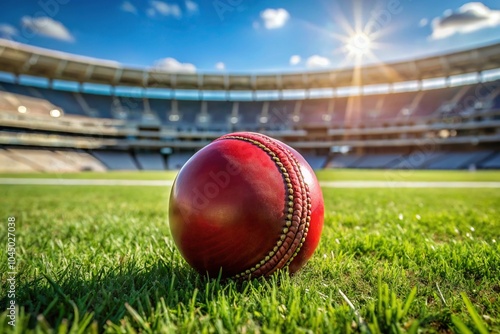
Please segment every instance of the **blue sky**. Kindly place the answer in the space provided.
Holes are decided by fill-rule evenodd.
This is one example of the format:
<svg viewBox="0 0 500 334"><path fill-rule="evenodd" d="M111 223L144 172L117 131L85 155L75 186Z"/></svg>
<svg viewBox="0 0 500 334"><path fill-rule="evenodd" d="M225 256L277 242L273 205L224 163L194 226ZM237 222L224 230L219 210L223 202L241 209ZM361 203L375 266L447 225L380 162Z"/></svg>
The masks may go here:
<svg viewBox="0 0 500 334"><path fill-rule="evenodd" d="M97 58L112 60L128 65L140 67L158 66L166 70L194 72L241 72L298 71L351 66L356 63L387 62L407 59L498 42L500 34L500 4L496 0L482 2L421 0L358 0L352 1L304 0L155 0L151 1L77 0L3 0L0 15L0 37L36 46Z"/></svg>

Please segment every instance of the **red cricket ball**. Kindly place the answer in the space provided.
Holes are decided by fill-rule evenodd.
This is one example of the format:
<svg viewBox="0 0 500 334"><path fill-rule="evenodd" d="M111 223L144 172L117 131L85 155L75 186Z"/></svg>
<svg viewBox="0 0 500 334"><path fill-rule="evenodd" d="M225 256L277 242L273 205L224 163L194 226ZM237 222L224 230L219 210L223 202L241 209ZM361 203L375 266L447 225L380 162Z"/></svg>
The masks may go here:
<svg viewBox="0 0 500 334"><path fill-rule="evenodd" d="M312 255L319 242L323 226L324 206L321 190L313 170L301 155L286 144L261 134L245 132L239 132L222 136L199 151L182 167L174 182L170 196L169 215L170 229L176 245L187 262L201 274L216 277L221 273L222 277L242 278L267 276L288 265L290 274L300 269Z"/></svg>

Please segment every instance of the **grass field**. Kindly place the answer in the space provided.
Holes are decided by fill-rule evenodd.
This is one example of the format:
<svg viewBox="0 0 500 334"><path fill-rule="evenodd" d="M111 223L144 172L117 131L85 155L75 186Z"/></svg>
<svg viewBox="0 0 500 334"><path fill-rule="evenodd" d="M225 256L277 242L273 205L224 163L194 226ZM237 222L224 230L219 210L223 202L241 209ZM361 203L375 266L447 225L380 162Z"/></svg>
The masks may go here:
<svg viewBox="0 0 500 334"><path fill-rule="evenodd" d="M457 332L500 333L500 189L324 189L326 212L324 233L318 250L304 269L292 277L282 272L270 278L242 282L211 280L199 276L184 262L169 236L167 204L170 189L161 187L55 186L1 185L0 264L0 333L49 332L110 332L275 333L342 333ZM403 172L394 174L378 171L341 171L318 172L320 180L462 181L500 181L500 172ZM8 325L8 296L7 227L8 217L15 217L17 273L15 277L17 310L16 327ZM0 175L4 177L113 178L122 179L172 179L173 173L106 173L64 175L44 174Z"/></svg>

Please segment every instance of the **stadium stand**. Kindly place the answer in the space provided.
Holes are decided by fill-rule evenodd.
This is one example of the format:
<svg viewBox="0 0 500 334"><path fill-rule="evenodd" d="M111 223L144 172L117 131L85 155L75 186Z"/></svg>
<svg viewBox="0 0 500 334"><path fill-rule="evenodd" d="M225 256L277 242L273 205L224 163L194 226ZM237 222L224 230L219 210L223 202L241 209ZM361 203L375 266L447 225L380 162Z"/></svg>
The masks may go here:
<svg viewBox="0 0 500 334"><path fill-rule="evenodd" d="M75 107L75 110L78 110L78 108L82 108L81 109L84 113L84 115L87 115L91 117L98 117L98 112L97 110L90 107L84 97L79 93L73 93L74 100L78 103L78 107ZM66 109L69 110L73 110L71 109Z"/></svg>
<svg viewBox="0 0 500 334"><path fill-rule="evenodd" d="M331 120L331 111L333 104L333 100L321 99L317 100L305 100L302 104L300 111L300 115L301 123L309 127L315 127L319 126L324 127L329 127Z"/></svg>
<svg viewBox="0 0 500 334"><path fill-rule="evenodd" d="M64 150L66 151L59 150L54 152L63 157L64 160L71 164L75 167L74 171L86 171L101 172L106 171L106 167L102 163L86 152L80 151Z"/></svg>
<svg viewBox="0 0 500 334"><path fill-rule="evenodd" d="M148 104L151 110L151 112L155 114L163 125L167 126L171 125L169 119L169 114L168 114L171 109L171 101L169 100L155 99L148 99Z"/></svg>
<svg viewBox="0 0 500 334"><path fill-rule="evenodd" d="M391 109L397 120L401 120L406 121L415 117L417 109L426 92L424 91L420 91L418 92L410 92L400 93L394 94L394 98L391 102L391 105L387 107Z"/></svg>
<svg viewBox="0 0 500 334"><path fill-rule="evenodd" d="M36 171L41 172L56 172L60 173L69 172L94 171L105 171L106 169L102 164L87 153L83 152L55 150L39 149L12 148L1 151L2 159L6 163L10 161L14 166L4 165L7 169L30 172Z"/></svg>
<svg viewBox="0 0 500 334"><path fill-rule="evenodd" d="M438 160L443 158L446 154L446 152L436 151L431 150L429 151L415 151L408 155L397 158L393 166L394 169L424 169L431 163Z"/></svg>
<svg viewBox="0 0 500 334"><path fill-rule="evenodd" d="M95 116L96 114L82 108L82 107L78 102L74 94L68 92L46 89L36 88L41 92L41 96L45 99L52 102L60 107L64 110L70 111L71 114L79 115L84 116Z"/></svg>
<svg viewBox="0 0 500 334"><path fill-rule="evenodd" d="M316 170L316 169L320 169L324 168L327 160L327 158L326 156L322 156L307 154L303 154L303 156L312 168Z"/></svg>
<svg viewBox="0 0 500 334"><path fill-rule="evenodd" d="M56 172L68 172L75 171L75 168L67 163L63 160L59 158L59 156L48 150L34 149L17 148L15 149L9 149L11 156L23 161L26 164L35 169L39 171Z"/></svg>
<svg viewBox="0 0 500 334"><path fill-rule="evenodd" d="M493 101L493 105L492 108L495 109L500 108L500 93L496 95Z"/></svg>
<svg viewBox="0 0 500 334"><path fill-rule="evenodd" d="M355 163L361 159L362 159L362 155L348 154L335 154L329 161L326 166L328 168L350 168L354 167Z"/></svg>
<svg viewBox="0 0 500 334"><path fill-rule="evenodd" d="M382 121L389 118L389 114L386 109L382 109L383 103L386 98L386 95L368 95L359 97L352 99L352 108L350 114L356 118L346 118L346 122L351 121L356 124L366 124L378 122ZM347 110L349 113L349 106Z"/></svg>
<svg viewBox="0 0 500 334"><path fill-rule="evenodd" d="M292 124L296 123L300 121L300 115L297 115L294 121L295 110L296 104L299 102L295 101L269 101L269 124L275 125L276 130L282 130L287 129L292 127Z"/></svg>
<svg viewBox="0 0 500 334"><path fill-rule="evenodd" d="M497 152L480 164L480 167L486 169L500 169L500 152Z"/></svg>
<svg viewBox="0 0 500 334"><path fill-rule="evenodd" d="M415 119L422 117L428 116L436 112L439 107L453 95L454 91L451 89L442 88L444 89L437 89L425 91L423 97L415 107L415 109L412 115Z"/></svg>
<svg viewBox="0 0 500 334"><path fill-rule="evenodd" d="M158 153L157 153L135 152L135 156L139 165L140 169L145 170L165 170L165 165L163 157Z"/></svg>
<svg viewBox="0 0 500 334"><path fill-rule="evenodd" d="M80 104L84 106L88 106L87 111L93 110L97 117L104 118L113 118L112 100L110 96L91 94L77 94L83 98L79 98Z"/></svg>
<svg viewBox="0 0 500 334"><path fill-rule="evenodd" d="M191 157L194 154L190 153L173 153L168 157L167 164L167 168L171 170L177 170L181 168Z"/></svg>
<svg viewBox="0 0 500 334"><path fill-rule="evenodd" d="M273 75L206 75L202 73L194 75L151 73L148 69L131 71L135 76L123 76L127 68L120 69L106 61L74 62L73 56L0 40L0 138L2 166L18 166L12 169L21 171L130 170L151 170L178 169L199 149L222 134L232 131L258 131L280 139L303 153L314 168L424 168L437 169L498 168L498 147L500 137L500 44L392 64L366 66L361 69L362 87L352 87L352 69L340 69L323 72L285 73ZM331 89L331 96L320 95L316 90ZM373 85L386 86L386 90L369 89ZM100 85L100 90L83 88L95 84ZM63 88L60 81L77 84ZM39 78L42 82L32 83L25 79ZM128 93L123 87L130 87L138 93ZM183 96L175 90L189 92L190 96ZM238 100L233 94L243 96Z"/></svg>
<svg viewBox="0 0 500 334"><path fill-rule="evenodd" d="M432 162L427 165L426 168L431 169L460 169L475 168L478 163L483 160L488 156L492 155L492 151L478 151L476 152L446 152L442 158L438 160Z"/></svg>
<svg viewBox="0 0 500 334"><path fill-rule="evenodd" d="M351 165L351 166L355 168L373 168L371 169L379 168L377 169L392 167L394 162L399 158L400 158L404 155L398 154L366 154L362 156L363 157Z"/></svg>
<svg viewBox="0 0 500 334"><path fill-rule="evenodd" d="M378 125L405 120L413 122L426 121L428 117L434 114L437 118L462 113L470 109L464 99L471 97L467 94L477 89L477 85L429 90L422 92L410 92L358 97L352 99L346 98L338 98L296 101L273 101L268 104L266 121L262 122L264 103L243 101L239 102L217 101L204 102L194 101L179 101L167 99L144 99L116 97L84 93L76 93L37 88L45 99L37 97L18 95L19 89L14 89L15 85L4 84L0 86L0 106L9 104L12 106L24 103L32 108L35 112L40 109L49 111L58 108L70 114L106 118L125 119L132 122L140 123L144 120L143 113L148 113L152 119L161 119L162 125L170 125L180 129L191 130L196 128L227 131L232 116L236 117L236 129L253 130L278 124L277 129L291 128L293 124L293 115L298 116L295 127L332 127L350 125ZM497 95L494 101L483 98L480 106L499 103L500 99ZM178 119L170 116L178 114ZM494 85L500 86L497 81Z"/></svg>
<svg viewBox="0 0 500 334"><path fill-rule="evenodd" d="M134 160L131 155L127 152L115 151L96 151L98 150L92 152L93 155L106 166L109 170L139 170Z"/></svg>
<svg viewBox="0 0 500 334"><path fill-rule="evenodd" d="M232 104L224 101L205 101L207 110L207 112L210 116L210 125L214 130L219 131L230 131L232 125L236 124L238 119L236 114L233 115ZM231 116L235 116L232 120L233 122L231 123Z"/></svg>
<svg viewBox="0 0 500 334"><path fill-rule="evenodd" d="M4 149L0 149L0 165L3 172L37 172L41 170L36 167L33 167L22 158L14 156L9 151Z"/></svg>
<svg viewBox="0 0 500 334"><path fill-rule="evenodd" d="M201 103L198 101L177 101L178 109L174 109L174 113L180 113L180 118L178 123L178 127L185 130L195 130L197 126L199 126L201 122L197 118L201 110Z"/></svg>
<svg viewBox="0 0 500 334"><path fill-rule="evenodd" d="M262 102L248 102L244 101L238 103L238 122L236 126L237 130L244 130L257 131L259 127L259 117L262 110L263 104Z"/></svg>
<svg viewBox="0 0 500 334"><path fill-rule="evenodd" d="M0 92L0 106L4 112L8 112L16 114L19 113L25 113L29 112L30 114L39 115L44 115L48 116L52 110L56 110L62 111L61 108L44 99L27 96L14 93Z"/></svg>

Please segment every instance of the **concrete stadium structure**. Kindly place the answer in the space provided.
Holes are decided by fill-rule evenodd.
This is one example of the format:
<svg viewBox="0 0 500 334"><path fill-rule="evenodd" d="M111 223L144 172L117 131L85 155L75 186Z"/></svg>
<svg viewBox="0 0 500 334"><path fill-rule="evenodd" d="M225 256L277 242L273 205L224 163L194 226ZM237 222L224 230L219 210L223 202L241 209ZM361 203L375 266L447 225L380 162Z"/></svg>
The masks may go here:
<svg viewBox="0 0 500 334"><path fill-rule="evenodd" d="M156 170L179 168L194 152L222 134L233 131L259 131L285 141L302 152L314 167L391 168L421 169L500 168L500 44L395 63L314 72L262 74L173 73L158 70L130 68L114 62L87 58L38 48L0 39L0 161L11 170L63 171L76 170L131 169Z"/></svg>

